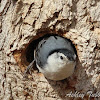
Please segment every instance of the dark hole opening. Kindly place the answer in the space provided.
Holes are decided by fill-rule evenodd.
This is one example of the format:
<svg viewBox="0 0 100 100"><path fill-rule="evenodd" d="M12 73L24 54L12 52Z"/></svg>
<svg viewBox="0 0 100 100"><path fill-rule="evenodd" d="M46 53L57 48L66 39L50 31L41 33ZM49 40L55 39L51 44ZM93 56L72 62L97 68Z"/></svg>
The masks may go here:
<svg viewBox="0 0 100 100"><path fill-rule="evenodd" d="M33 40L29 45L27 48L26 53L26 59L30 64L34 59L34 51L37 45L40 40L41 39L36 39L38 40Z"/></svg>

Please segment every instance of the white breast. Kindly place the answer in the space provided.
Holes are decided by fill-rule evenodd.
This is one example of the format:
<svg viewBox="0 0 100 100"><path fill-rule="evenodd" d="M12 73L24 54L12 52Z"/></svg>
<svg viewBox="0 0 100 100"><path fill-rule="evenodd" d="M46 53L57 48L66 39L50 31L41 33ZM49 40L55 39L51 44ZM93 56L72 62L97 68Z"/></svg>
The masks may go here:
<svg viewBox="0 0 100 100"><path fill-rule="evenodd" d="M44 69L43 69L38 66L37 66L40 72L43 73L46 78L53 80L62 80L66 78L67 78L72 75L75 67L75 63L71 63L71 64L63 66L60 68L59 69L59 65L54 66L56 65L52 66L50 66L46 65Z"/></svg>
<svg viewBox="0 0 100 100"><path fill-rule="evenodd" d="M37 65L38 68L41 73L43 73L46 78L53 80L62 80L69 77L70 76L71 76L74 70L76 63L76 62L68 60L66 56L64 54L55 52L56 53L54 53L48 57L47 61L47 65L46 63L42 68ZM64 59L60 59L61 55L63 58Z"/></svg>

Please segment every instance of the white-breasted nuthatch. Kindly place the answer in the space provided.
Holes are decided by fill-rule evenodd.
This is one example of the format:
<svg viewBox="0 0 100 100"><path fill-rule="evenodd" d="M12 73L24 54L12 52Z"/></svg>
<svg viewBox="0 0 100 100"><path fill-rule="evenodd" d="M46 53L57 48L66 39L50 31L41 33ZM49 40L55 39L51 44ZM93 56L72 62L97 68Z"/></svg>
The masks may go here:
<svg viewBox="0 0 100 100"><path fill-rule="evenodd" d="M34 59L31 64L27 67L27 69L25 73L29 71L33 66L34 60L36 63L36 65L40 72L43 73L46 78L53 80L62 80L66 78L67 78L73 74L76 63L76 55L73 47L71 43L68 39L58 36L48 36L50 37L42 38L44 39L40 41L35 50L34 55Z"/></svg>

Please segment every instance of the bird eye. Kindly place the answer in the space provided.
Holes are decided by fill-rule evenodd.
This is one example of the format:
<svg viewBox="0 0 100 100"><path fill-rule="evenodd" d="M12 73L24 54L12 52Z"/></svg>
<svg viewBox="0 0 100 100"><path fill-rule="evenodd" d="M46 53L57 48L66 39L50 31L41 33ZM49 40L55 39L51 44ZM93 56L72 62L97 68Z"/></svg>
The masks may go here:
<svg viewBox="0 0 100 100"><path fill-rule="evenodd" d="M61 55L60 58L61 59L63 60L63 57Z"/></svg>

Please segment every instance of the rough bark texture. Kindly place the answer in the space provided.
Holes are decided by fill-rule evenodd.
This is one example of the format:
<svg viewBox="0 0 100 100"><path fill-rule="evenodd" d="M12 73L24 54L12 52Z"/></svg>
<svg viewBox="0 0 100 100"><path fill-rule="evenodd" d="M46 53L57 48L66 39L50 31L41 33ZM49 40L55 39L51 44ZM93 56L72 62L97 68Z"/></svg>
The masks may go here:
<svg viewBox="0 0 100 100"><path fill-rule="evenodd" d="M80 93L85 93L86 95L85 94L84 100L88 100L89 97L87 93L88 91L92 91L93 93L100 92L100 1L98 0L0 0L0 100L75 100L80 98L73 97L69 97L68 98L67 93L78 91ZM28 64L29 64L26 59L26 50L29 44L34 40L46 34L52 34L54 33L63 36L71 40L75 46L76 48L78 57L77 62L76 68L74 74L69 78L65 80L56 82L48 80L41 74L36 72L36 71L31 74L33 75L29 75L28 79L23 80L23 73ZM94 100L100 100L100 96L97 98L91 98Z"/></svg>

